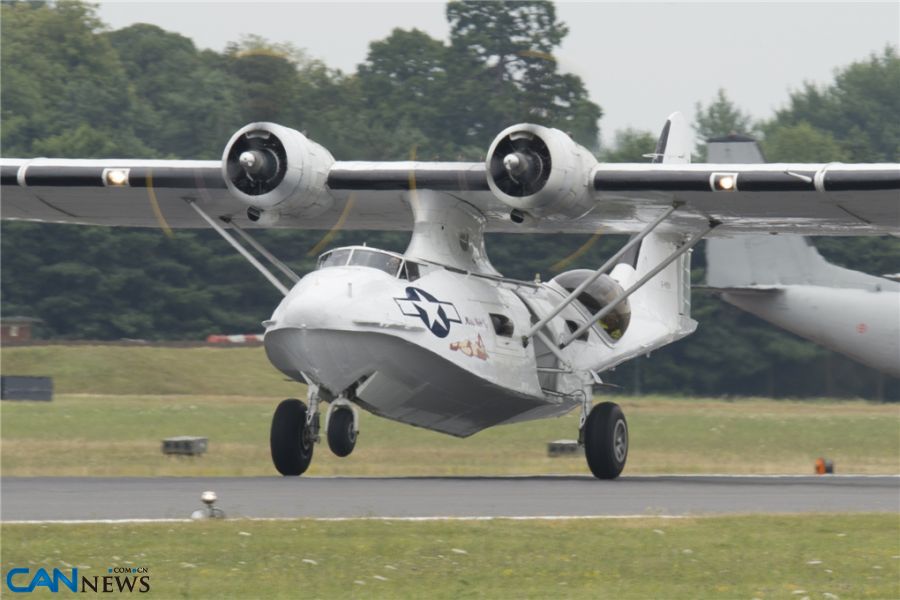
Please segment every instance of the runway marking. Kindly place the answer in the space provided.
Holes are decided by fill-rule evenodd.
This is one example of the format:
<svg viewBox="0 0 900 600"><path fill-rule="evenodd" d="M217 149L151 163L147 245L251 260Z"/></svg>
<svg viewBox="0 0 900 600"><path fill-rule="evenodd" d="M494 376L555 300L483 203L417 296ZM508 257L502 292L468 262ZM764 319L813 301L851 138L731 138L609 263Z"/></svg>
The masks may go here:
<svg viewBox="0 0 900 600"><path fill-rule="evenodd" d="M673 519L696 518L697 516L658 514L660 515L646 514L644 515L549 515L503 516L432 516L410 517L380 517L376 516L356 517L237 517L222 519L226 521L258 521L262 522L293 521L297 520L323 522L370 521L427 522L436 521L486 521L499 520L522 521L583 520L600 520ZM61 524L65 525L100 524L185 523L190 523L211 520L209 519L171 518L136 518L132 519L91 519L27 520L0 521L3 525L40 525Z"/></svg>

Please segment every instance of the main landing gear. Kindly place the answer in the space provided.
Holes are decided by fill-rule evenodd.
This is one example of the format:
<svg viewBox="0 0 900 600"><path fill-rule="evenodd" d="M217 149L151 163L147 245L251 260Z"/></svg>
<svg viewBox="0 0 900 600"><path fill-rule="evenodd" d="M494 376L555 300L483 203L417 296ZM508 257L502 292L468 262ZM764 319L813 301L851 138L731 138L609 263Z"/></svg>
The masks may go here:
<svg viewBox="0 0 900 600"><path fill-rule="evenodd" d="M279 473L286 476L299 476L307 470L312 459L316 434L307 424L307 406L298 399L286 399L279 404L274 413L270 433L270 445L273 462Z"/></svg>
<svg viewBox="0 0 900 600"><path fill-rule="evenodd" d="M273 462L279 473L286 476L299 476L307 470L311 462L315 445L319 440L320 423L318 406L321 399L317 391L311 387L309 397L309 407L298 399L286 399L279 404L274 413L270 433L270 445ZM329 447L334 454L340 457L345 457L351 454L355 446L358 435L358 419L355 411L349 401L343 397L331 401L327 423L327 436Z"/></svg>
<svg viewBox="0 0 900 600"><path fill-rule="evenodd" d="M580 431L579 440L584 446L587 463L594 476L600 479L613 479L619 476L625 466L628 450L628 427L623 411L616 403L604 402L593 406L583 417L583 423Z"/></svg>

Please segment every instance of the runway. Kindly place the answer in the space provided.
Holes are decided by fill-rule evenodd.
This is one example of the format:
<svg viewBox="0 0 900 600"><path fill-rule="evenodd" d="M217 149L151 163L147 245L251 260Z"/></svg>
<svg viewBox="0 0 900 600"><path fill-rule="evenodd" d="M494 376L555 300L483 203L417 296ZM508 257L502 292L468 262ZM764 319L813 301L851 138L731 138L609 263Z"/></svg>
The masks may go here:
<svg viewBox="0 0 900 600"><path fill-rule="evenodd" d="M181 519L202 506L199 499L203 490L214 490L220 499L217 504L229 517L290 518L394 517L398 518L668 515L696 515L738 513L767 513L900 511L900 477L836 476L783 477L741 476L631 476L612 481L599 481L589 477L543 476L535 477L377 478L256 477L242 478L0 478L0 517L4 522L42 520Z"/></svg>

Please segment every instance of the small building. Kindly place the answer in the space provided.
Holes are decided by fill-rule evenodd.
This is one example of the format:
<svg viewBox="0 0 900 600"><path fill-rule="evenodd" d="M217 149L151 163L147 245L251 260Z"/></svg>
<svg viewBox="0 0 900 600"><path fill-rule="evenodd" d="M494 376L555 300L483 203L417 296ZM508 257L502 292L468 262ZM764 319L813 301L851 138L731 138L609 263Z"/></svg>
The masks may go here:
<svg viewBox="0 0 900 600"><path fill-rule="evenodd" d="M29 342L32 338L32 332L34 325L41 322L41 319L21 316L15 316L5 317L0 317L0 344L23 342Z"/></svg>

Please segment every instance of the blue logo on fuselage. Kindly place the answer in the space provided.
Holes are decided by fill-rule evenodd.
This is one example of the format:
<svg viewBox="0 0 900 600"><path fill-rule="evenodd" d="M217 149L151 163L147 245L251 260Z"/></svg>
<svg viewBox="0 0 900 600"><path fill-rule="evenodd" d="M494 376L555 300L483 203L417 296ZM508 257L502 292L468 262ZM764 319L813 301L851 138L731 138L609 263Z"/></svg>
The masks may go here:
<svg viewBox="0 0 900 600"><path fill-rule="evenodd" d="M403 315L420 318L427 328L436 336L440 338L447 337L452 323L461 323L460 315L452 303L441 301L422 289L410 286L406 290L406 297L394 298Z"/></svg>

